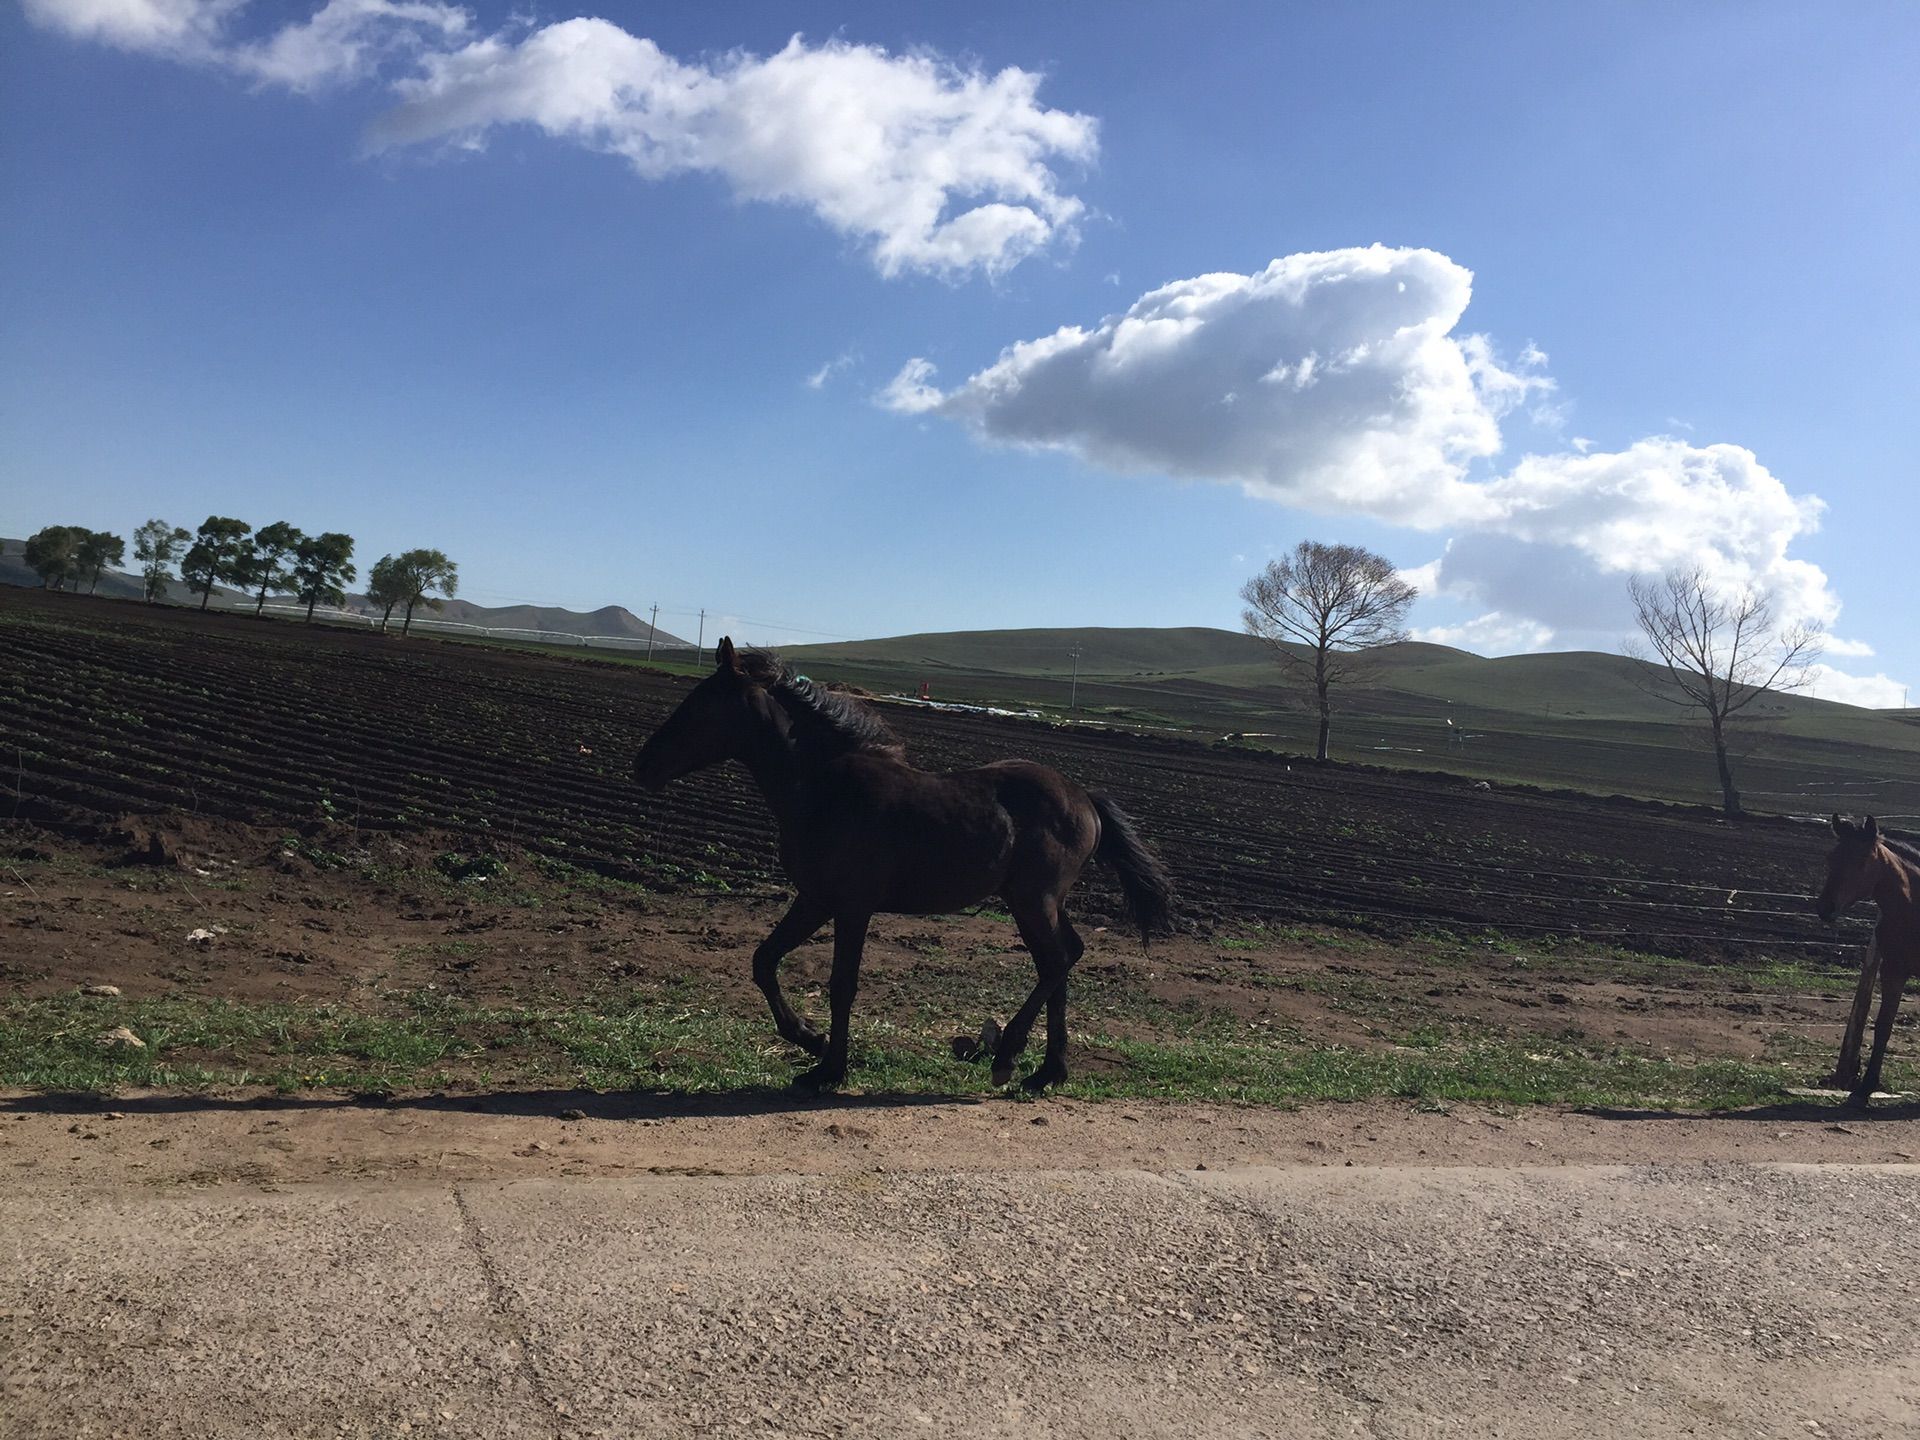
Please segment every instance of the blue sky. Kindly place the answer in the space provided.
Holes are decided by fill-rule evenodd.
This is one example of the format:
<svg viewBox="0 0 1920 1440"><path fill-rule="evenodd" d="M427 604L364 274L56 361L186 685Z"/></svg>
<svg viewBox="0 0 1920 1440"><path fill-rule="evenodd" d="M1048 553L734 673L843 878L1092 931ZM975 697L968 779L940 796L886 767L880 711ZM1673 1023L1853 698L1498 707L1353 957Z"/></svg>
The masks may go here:
<svg viewBox="0 0 1920 1440"><path fill-rule="evenodd" d="M1920 669L1909 627L1920 377L1920 16L1906 5L1286 6L607 6L599 12L410 0L5 0L0 5L0 259L9 292L0 341L0 531L71 522L126 533L151 514L192 526L210 512L353 533L362 559L424 543L455 556L472 600L662 607L662 626L685 631L701 605L738 634L769 642L972 627L1238 623L1240 583L1300 538L1363 542L1419 575L1418 629L1483 652L1618 645L1628 575L1694 562L1832 630L1823 694L1889 704Z"/></svg>

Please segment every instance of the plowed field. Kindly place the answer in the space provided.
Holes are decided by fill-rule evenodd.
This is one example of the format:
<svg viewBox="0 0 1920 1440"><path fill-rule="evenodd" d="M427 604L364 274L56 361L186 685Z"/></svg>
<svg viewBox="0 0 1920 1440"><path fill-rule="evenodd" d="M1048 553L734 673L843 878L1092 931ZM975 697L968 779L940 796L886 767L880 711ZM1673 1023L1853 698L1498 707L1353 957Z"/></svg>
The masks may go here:
<svg viewBox="0 0 1920 1440"><path fill-rule="evenodd" d="M330 822L367 829L432 828L483 847L494 840L659 888L780 889L771 829L758 796L735 770L698 775L650 798L629 782L631 754L691 682L628 665L7 589L0 597L0 814L58 823L170 810L259 824ZM1779 819L1727 824L1709 812L1517 788L1482 789L1455 778L1305 764L1226 748L896 706L886 710L921 765L944 769L1012 755L1042 761L1115 796L1167 858L1179 884L1183 917L1204 927L1223 919L1330 922L1393 934L1426 928L1584 938L1705 959L1735 955L1843 959L1847 953L1813 923L1805 898L1825 847L1816 828ZM1081 909L1099 916L1113 900L1096 875L1082 891Z"/></svg>

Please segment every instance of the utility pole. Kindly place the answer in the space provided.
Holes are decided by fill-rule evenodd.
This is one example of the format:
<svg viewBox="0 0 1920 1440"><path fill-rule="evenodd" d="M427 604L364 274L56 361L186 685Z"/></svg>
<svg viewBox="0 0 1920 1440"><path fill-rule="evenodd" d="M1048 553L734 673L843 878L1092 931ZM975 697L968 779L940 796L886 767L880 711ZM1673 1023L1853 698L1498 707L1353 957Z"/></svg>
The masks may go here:
<svg viewBox="0 0 1920 1440"><path fill-rule="evenodd" d="M696 651L696 668L703 663L704 651L704 624L705 612L703 607L699 613L699 627Z"/></svg>
<svg viewBox="0 0 1920 1440"><path fill-rule="evenodd" d="M1070 713L1077 711L1077 677L1078 661L1082 653L1082 649L1079 643L1075 642L1070 652L1073 660L1073 667L1070 691Z"/></svg>
<svg viewBox="0 0 1920 1440"><path fill-rule="evenodd" d="M651 615L646 656L649 661L652 659L657 628L657 619L659 607L656 602L651 608Z"/></svg>

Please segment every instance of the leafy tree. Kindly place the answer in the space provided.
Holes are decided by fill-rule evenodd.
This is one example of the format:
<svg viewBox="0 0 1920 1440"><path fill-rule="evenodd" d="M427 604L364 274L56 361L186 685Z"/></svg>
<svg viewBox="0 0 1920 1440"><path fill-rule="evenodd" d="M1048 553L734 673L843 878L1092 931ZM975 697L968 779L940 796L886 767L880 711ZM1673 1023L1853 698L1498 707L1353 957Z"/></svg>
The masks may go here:
<svg viewBox="0 0 1920 1440"><path fill-rule="evenodd" d="M369 572L367 594L370 604L382 607L381 631L385 634L393 609L405 600L405 577L402 572L399 558L389 554L374 563Z"/></svg>
<svg viewBox="0 0 1920 1440"><path fill-rule="evenodd" d="M101 576L108 565L118 565L125 560L125 540L108 532L83 531L77 550L78 574L89 579L89 594L95 593Z"/></svg>
<svg viewBox="0 0 1920 1440"><path fill-rule="evenodd" d="M211 515L201 526L181 563L181 572L190 589L202 594L202 610L206 610L212 590L221 584L241 584L248 575L252 551L248 540L252 527L241 520Z"/></svg>
<svg viewBox="0 0 1920 1440"><path fill-rule="evenodd" d="M1629 642L1628 653L1661 666L1667 672L1648 688L1650 694L1673 705L1699 710L1715 753L1724 814L1735 817L1743 812L1729 759L1728 734L1740 713L1766 692L1800 689L1809 682L1821 651L1822 633L1812 625L1784 626L1776 619L1770 596L1751 588L1733 594L1716 589L1699 566L1674 570L1657 581L1631 580L1628 587L1644 644Z"/></svg>
<svg viewBox="0 0 1920 1440"><path fill-rule="evenodd" d="M1328 759L1332 708L1330 692L1337 685L1359 678L1362 651L1407 638L1402 622L1418 590L1402 580L1389 560L1361 547L1302 541L1290 554L1271 562L1242 588L1245 631L1269 643L1284 670L1313 684L1319 719L1316 758Z"/></svg>
<svg viewBox="0 0 1920 1440"><path fill-rule="evenodd" d="M134 551L136 559L141 562L147 602L153 602L163 597L171 575L171 568L191 538L188 531L159 519L150 519L136 530L134 536Z"/></svg>
<svg viewBox="0 0 1920 1440"><path fill-rule="evenodd" d="M436 549L416 549L401 554L396 562L400 577L401 601L405 606L403 636L410 632L411 618L416 605L424 603L436 611L443 607L444 600L456 594L458 580L457 565ZM438 597L430 596L429 591L441 591Z"/></svg>
<svg viewBox="0 0 1920 1440"><path fill-rule="evenodd" d="M358 573L350 561L354 546L353 537L337 532L326 532L316 537L301 536L297 544L291 574L291 587L295 596L307 606L307 621L311 624L315 607L321 602L338 606L345 602L345 585L353 581Z"/></svg>
<svg viewBox="0 0 1920 1440"><path fill-rule="evenodd" d="M246 561L246 580L251 585L257 585L256 616L261 615L268 591L280 592L292 588L288 583L291 571L285 563L297 550L306 537L288 522L280 521L263 527L253 535L251 549Z"/></svg>
<svg viewBox="0 0 1920 1440"><path fill-rule="evenodd" d="M40 577L45 588L59 589L82 574L81 550L91 533L80 527L58 525L44 527L25 541L24 560Z"/></svg>

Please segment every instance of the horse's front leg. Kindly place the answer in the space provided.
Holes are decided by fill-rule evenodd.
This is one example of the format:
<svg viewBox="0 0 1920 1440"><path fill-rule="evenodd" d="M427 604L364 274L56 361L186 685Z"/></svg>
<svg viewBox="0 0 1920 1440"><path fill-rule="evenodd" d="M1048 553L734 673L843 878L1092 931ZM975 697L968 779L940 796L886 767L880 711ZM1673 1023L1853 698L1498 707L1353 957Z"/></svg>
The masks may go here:
<svg viewBox="0 0 1920 1440"><path fill-rule="evenodd" d="M1877 933L1870 938L1857 982L1856 991L1835 1068L1827 1082L1834 1088L1852 1089L1860 1078L1861 1050L1879 968Z"/></svg>
<svg viewBox="0 0 1920 1440"><path fill-rule="evenodd" d="M828 1041L792 1009L779 983L778 968L784 957L813 935L830 915L829 908L800 894L767 938L757 947L753 957L753 978L767 999L776 1029L782 1038L818 1057L824 1054Z"/></svg>
<svg viewBox="0 0 1920 1440"><path fill-rule="evenodd" d="M1845 1102L1849 1108L1866 1110L1873 1094L1881 1087L1884 1058L1907 979L1905 970L1895 970L1887 962L1887 957L1883 956L1881 968L1881 993L1872 1048L1862 1081Z"/></svg>
<svg viewBox="0 0 1920 1440"><path fill-rule="evenodd" d="M836 1087L844 1081L848 1062L850 1016L858 985L860 964L870 916L841 914L835 917L834 958L830 982L831 1028L825 1052L819 1065L795 1078L795 1084L803 1088L820 1089Z"/></svg>

